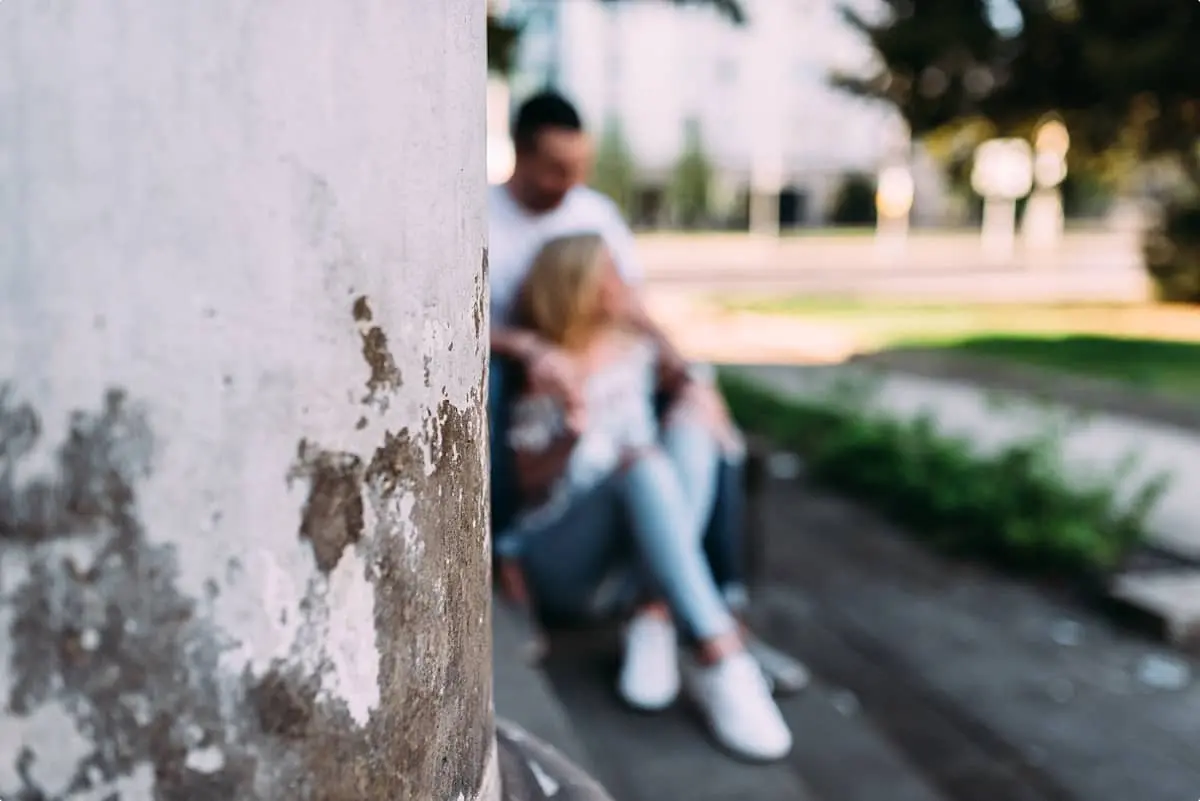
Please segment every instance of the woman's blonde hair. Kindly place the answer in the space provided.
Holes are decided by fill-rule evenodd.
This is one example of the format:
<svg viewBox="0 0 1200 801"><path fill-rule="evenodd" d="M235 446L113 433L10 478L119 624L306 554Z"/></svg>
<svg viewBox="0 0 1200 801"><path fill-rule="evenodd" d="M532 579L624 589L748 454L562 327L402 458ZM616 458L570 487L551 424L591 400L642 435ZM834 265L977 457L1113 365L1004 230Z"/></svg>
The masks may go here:
<svg viewBox="0 0 1200 801"><path fill-rule="evenodd" d="M594 234L581 234L556 238L546 243L537 256L523 284L517 300L516 315L520 325L534 331L547 341L567 349L577 349L585 346L605 321L601 305L601 290L606 247L602 238Z"/></svg>

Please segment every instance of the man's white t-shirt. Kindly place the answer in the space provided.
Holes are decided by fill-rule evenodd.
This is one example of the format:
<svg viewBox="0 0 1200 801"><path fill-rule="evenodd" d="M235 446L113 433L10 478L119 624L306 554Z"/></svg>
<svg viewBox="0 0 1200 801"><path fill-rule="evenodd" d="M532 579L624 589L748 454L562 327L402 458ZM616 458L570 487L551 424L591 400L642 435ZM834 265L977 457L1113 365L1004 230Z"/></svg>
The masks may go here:
<svg viewBox="0 0 1200 801"><path fill-rule="evenodd" d="M633 286L641 283L641 272L636 260L634 237L615 203L608 197L587 186L579 185L570 190L558 207L545 213L534 214L521 207L503 184L490 187L488 199L489 227L489 266L492 325L505 325L511 321L512 308L521 285L539 251L548 242L559 237L580 234L598 234L604 239L623 278Z"/></svg>

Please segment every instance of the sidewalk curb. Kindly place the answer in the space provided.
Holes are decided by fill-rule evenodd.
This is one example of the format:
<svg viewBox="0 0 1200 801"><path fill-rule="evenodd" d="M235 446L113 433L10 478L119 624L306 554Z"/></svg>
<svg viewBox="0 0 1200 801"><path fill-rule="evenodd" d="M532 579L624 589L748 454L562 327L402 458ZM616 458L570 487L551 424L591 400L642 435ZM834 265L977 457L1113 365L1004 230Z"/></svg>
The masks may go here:
<svg viewBox="0 0 1200 801"><path fill-rule="evenodd" d="M1200 644L1200 569L1170 571L1132 571L1116 575L1108 585L1105 599L1107 610L1123 623L1133 626L1178 647L1194 651Z"/></svg>

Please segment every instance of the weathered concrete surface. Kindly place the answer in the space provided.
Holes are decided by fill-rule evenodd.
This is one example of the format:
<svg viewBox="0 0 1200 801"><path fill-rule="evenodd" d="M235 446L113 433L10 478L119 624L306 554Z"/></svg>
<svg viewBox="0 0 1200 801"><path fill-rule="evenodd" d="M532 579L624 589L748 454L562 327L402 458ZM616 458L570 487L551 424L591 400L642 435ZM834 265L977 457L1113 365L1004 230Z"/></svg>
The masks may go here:
<svg viewBox="0 0 1200 801"><path fill-rule="evenodd" d="M226 0L195 6L103 0L92 4L0 4L0 305L0 798L14 799L454 799L496 796L490 677L483 395L485 366L484 85L483 3L296 2L277 6Z"/></svg>

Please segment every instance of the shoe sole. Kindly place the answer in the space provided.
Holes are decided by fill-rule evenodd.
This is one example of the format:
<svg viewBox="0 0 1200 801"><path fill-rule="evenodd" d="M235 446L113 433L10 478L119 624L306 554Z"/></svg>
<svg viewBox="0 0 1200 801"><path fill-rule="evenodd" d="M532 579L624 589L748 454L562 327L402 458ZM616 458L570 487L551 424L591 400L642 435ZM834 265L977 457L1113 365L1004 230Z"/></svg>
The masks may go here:
<svg viewBox="0 0 1200 801"><path fill-rule="evenodd" d="M679 699L681 693L678 689L675 694L667 701L660 705L647 705L636 703L627 698L617 685L616 693L619 699L624 706L630 710L639 714L650 715L658 714L666 711L676 704Z"/></svg>

